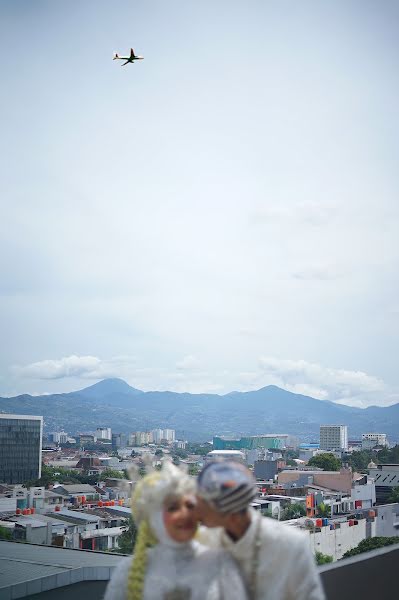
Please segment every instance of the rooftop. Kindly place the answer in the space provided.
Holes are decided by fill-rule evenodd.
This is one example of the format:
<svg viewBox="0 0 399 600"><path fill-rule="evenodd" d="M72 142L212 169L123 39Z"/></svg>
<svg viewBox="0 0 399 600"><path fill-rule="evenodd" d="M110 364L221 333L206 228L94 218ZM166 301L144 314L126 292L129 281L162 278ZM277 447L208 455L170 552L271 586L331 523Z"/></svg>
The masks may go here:
<svg viewBox="0 0 399 600"><path fill-rule="evenodd" d="M91 580L108 580L110 576L110 570L120 562L120 555L68 549L19 543L0 541L0 598L21 598L52 589Z"/></svg>

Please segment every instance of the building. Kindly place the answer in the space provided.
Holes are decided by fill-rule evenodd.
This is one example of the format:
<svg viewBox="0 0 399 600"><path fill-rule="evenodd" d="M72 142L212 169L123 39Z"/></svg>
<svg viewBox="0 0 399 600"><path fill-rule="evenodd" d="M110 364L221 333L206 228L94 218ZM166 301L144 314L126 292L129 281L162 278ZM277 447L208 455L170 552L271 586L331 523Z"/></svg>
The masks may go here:
<svg viewBox="0 0 399 600"><path fill-rule="evenodd" d="M331 451L342 451L348 449L348 434L346 425L320 425L320 450Z"/></svg>
<svg viewBox="0 0 399 600"><path fill-rule="evenodd" d="M384 446L384 447L388 446L387 435L383 433L366 433L362 435L361 445L362 449L371 449L377 446Z"/></svg>
<svg viewBox="0 0 399 600"><path fill-rule="evenodd" d="M163 431L163 438L166 442L171 443L173 443L175 440L175 430L171 429L166 429L164 430Z"/></svg>
<svg viewBox="0 0 399 600"><path fill-rule="evenodd" d="M4 414L0 414L0 482L15 484L35 480L41 478L42 447L43 417L39 416Z"/></svg>
<svg viewBox="0 0 399 600"><path fill-rule="evenodd" d="M112 447L115 448L122 448L127 446L128 444L128 438L127 434L123 433L112 433Z"/></svg>
<svg viewBox="0 0 399 600"><path fill-rule="evenodd" d="M96 433L97 440L107 440L111 441L112 439L112 433L111 428L107 427L101 427L97 428Z"/></svg>
<svg viewBox="0 0 399 600"><path fill-rule="evenodd" d="M160 444L163 439L164 434L163 430L158 428L159 429L156 429L152 430L153 442L156 444Z"/></svg>
<svg viewBox="0 0 399 600"><path fill-rule="evenodd" d="M376 465L373 463L368 464L368 475L374 479L376 488L376 498L377 504L387 502L392 492L393 488L399 486L399 464L384 464Z"/></svg>
<svg viewBox="0 0 399 600"><path fill-rule="evenodd" d="M287 446L290 441L290 436L287 434L268 434L263 435L235 438L230 438L218 436L213 436L213 448L216 450L240 450L245 449L249 450L259 448L279 450Z"/></svg>
<svg viewBox="0 0 399 600"><path fill-rule="evenodd" d="M267 480L274 479L278 472L285 467L285 461L281 460L256 460L254 463L254 475L256 479Z"/></svg>
<svg viewBox="0 0 399 600"><path fill-rule="evenodd" d="M213 450L208 453L205 458L205 463L211 462L217 460L230 460L239 462L245 465L245 456L243 452L236 450Z"/></svg>
<svg viewBox="0 0 399 600"><path fill-rule="evenodd" d="M68 434L64 431L59 431L61 432L52 432L48 434L48 440L55 443L60 444L66 444L69 438Z"/></svg>

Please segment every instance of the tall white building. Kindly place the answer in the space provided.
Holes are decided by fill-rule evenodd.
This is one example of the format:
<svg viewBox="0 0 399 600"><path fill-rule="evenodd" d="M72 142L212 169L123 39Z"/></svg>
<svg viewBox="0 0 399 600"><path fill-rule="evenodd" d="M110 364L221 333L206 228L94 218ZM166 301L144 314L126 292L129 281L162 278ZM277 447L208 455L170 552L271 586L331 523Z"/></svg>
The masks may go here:
<svg viewBox="0 0 399 600"><path fill-rule="evenodd" d="M96 431L96 436L98 440L112 440L112 433L111 428L107 427L98 427Z"/></svg>
<svg viewBox="0 0 399 600"><path fill-rule="evenodd" d="M174 442L175 440L175 430L171 429L166 429L164 430L163 431L163 439L167 441L168 442Z"/></svg>
<svg viewBox="0 0 399 600"><path fill-rule="evenodd" d="M161 443L162 439L164 439L163 437L164 433L162 429L155 429L151 432L153 436L153 441L155 444L160 443Z"/></svg>
<svg viewBox="0 0 399 600"><path fill-rule="evenodd" d="M340 451L348 449L348 440L347 425L320 425L320 450L331 451Z"/></svg>
<svg viewBox="0 0 399 600"><path fill-rule="evenodd" d="M370 449L376 446L388 446L387 435L383 433L366 433L362 435L362 449Z"/></svg>

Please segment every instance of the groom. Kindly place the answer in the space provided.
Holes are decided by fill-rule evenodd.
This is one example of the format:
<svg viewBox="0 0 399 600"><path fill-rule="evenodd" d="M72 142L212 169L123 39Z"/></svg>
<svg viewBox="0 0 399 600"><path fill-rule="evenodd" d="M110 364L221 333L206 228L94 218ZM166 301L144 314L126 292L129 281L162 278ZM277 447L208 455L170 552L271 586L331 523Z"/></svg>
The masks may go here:
<svg viewBox="0 0 399 600"><path fill-rule="evenodd" d="M198 478L198 508L199 518L206 527L211 529L201 528L198 537L201 542L209 546L224 548L233 556L241 568L251 600L324 600L325 596L317 570L314 558L305 535L273 519L266 518L249 506L255 497L257 492L254 479L251 472L239 463L228 461L210 463L204 467Z"/></svg>

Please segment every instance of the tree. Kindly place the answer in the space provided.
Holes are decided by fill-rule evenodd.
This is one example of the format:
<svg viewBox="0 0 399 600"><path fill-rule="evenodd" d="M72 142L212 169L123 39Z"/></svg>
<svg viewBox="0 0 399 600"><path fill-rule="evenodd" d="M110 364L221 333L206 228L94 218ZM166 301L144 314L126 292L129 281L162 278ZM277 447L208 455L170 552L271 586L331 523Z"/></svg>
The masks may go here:
<svg viewBox="0 0 399 600"><path fill-rule="evenodd" d="M395 544L399 544L399 537L384 537L378 536L362 540L356 547L348 551L344 554L342 558L345 558L353 556L379 548L390 545Z"/></svg>
<svg viewBox="0 0 399 600"><path fill-rule="evenodd" d="M362 450L360 451L356 451L351 454L345 455L345 461L351 466L353 470L359 472L367 470L368 464L372 461L375 456L371 450Z"/></svg>
<svg viewBox="0 0 399 600"><path fill-rule="evenodd" d="M157 449L155 452L155 456L159 456L162 457L163 455L164 454L162 449Z"/></svg>
<svg viewBox="0 0 399 600"><path fill-rule="evenodd" d="M125 554L132 554L134 549L137 533L137 528L133 519L130 516L126 523L128 529L121 534L118 539L118 552Z"/></svg>
<svg viewBox="0 0 399 600"><path fill-rule="evenodd" d="M12 532L8 528L0 526L0 540L11 540L12 538Z"/></svg>
<svg viewBox="0 0 399 600"><path fill-rule="evenodd" d="M326 504L323 502L321 502L320 505L317 506L317 516L320 517L325 517L323 518L331 517L331 506Z"/></svg>
<svg viewBox="0 0 399 600"><path fill-rule="evenodd" d="M308 465L318 467L326 471L339 471L341 467L341 461L335 457L333 453L323 453L317 455L313 457L309 460Z"/></svg>
<svg viewBox="0 0 399 600"><path fill-rule="evenodd" d="M317 565L321 565L326 564L333 562L333 556L329 555L326 555L318 551L315 552L315 557Z"/></svg>
<svg viewBox="0 0 399 600"><path fill-rule="evenodd" d="M286 520L299 518L306 515L306 510L303 504L299 503L294 503L286 506L281 513L280 518L281 522Z"/></svg>
<svg viewBox="0 0 399 600"><path fill-rule="evenodd" d="M399 486L397 486L392 488L390 496L388 498L387 502L390 503L399 503Z"/></svg>
<svg viewBox="0 0 399 600"><path fill-rule="evenodd" d="M127 479L126 474L126 470L120 471L113 469L108 468L99 475L95 475L98 481L99 479L103 481L106 479Z"/></svg>

